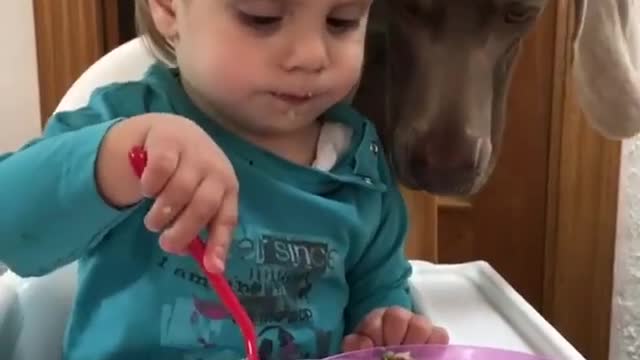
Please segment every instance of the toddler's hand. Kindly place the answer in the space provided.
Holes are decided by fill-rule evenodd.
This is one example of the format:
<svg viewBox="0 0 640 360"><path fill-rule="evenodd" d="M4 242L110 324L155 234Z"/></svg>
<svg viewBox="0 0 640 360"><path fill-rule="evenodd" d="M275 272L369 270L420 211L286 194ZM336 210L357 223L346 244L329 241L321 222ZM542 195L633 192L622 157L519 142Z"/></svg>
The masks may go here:
<svg viewBox="0 0 640 360"><path fill-rule="evenodd" d="M108 150L106 138L101 155L101 159L121 153L125 148L129 150L135 145L143 145L147 153L147 165L139 182L137 193L156 200L145 218L145 224L150 231L160 232L160 244L165 251L178 254L186 254L189 243L205 226L210 231L206 247L205 264L209 271L222 272L237 218L238 184L233 168L226 156L204 131L191 121L178 116L161 114L150 114L125 121L113 128L113 141L119 149L111 154L102 154ZM124 135L128 125L130 131L144 131L145 136L135 144L135 137ZM128 158L120 155L117 160L129 166ZM117 133L123 134L118 138Z"/></svg>
<svg viewBox="0 0 640 360"><path fill-rule="evenodd" d="M352 334L345 337L342 350L346 352L366 349L374 347L385 346L432 344L441 344L446 345L449 341L448 335L445 329L439 327L433 326L427 318L413 313L405 309L397 307L391 307L374 310L366 316Z"/></svg>

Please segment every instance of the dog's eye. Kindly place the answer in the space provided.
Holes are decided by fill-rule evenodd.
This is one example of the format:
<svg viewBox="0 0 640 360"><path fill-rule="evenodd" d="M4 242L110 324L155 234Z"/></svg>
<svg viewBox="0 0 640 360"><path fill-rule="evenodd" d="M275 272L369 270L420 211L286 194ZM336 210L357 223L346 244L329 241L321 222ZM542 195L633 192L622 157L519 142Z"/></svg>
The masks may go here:
<svg viewBox="0 0 640 360"><path fill-rule="evenodd" d="M403 9L406 15L419 18L424 15L429 13L432 8L431 1L419 0L407 0L402 3Z"/></svg>
<svg viewBox="0 0 640 360"><path fill-rule="evenodd" d="M399 0L395 0L391 2L398 2L401 6L401 10L405 18L409 20L416 21L431 28L437 27L445 21L445 11L444 7L435 6L431 0L406 0L401 3Z"/></svg>
<svg viewBox="0 0 640 360"><path fill-rule="evenodd" d="M403 9L406 15L412 16L416 16L421 13L421 9L419 5L416 1L406 1L403 5Z"/></svg>
<svg viewBox="0 0 640 360"><path fill-rule="evenodd" d="M504 19L505 23L510 24L520 24L527 23L534 19L537 14L537 9L517 3L509 4L505 9L504 14Z"/></svg>

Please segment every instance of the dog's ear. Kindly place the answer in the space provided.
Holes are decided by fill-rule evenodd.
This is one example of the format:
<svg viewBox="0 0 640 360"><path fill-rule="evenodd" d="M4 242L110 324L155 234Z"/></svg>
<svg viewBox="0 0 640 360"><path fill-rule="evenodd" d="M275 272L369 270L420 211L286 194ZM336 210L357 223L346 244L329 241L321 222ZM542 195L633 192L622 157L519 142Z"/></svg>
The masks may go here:
<svg viewBox="0 0 640 360"><path fill-rule="evenodd" d="M588 3L589 0L574 0L574 24L572 38L572 42L574 45L581 35L584 24ZM601 0L594 0L597 1L603 1Z"/></svg>
<svg viewBox="0 0 640 360"><path fill-rule="evenodd" d="M569 56L569 63L573 64L575 60L575 54L577 50L578 43L580 39L582 32L584 26L588 3L589 0L573 0L573 9L572 14L574 15L573 24L573 31L571 35L571 50ZM594 0L597 1L604 1L602 0Z"/></svg>

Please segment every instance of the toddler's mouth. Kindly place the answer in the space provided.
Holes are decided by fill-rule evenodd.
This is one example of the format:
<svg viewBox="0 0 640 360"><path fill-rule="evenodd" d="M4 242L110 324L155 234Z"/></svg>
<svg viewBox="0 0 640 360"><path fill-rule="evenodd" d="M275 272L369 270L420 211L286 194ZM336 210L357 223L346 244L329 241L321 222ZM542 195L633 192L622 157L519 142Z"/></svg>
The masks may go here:
<svg viewBox="0 0 640 360"><path fill-rule="evenodd" d="M315 97L315 94L311 92L295 93L275 92L269 92L272 96L284 102L289 104L298 106L303 104L309 101Z"/></svg>

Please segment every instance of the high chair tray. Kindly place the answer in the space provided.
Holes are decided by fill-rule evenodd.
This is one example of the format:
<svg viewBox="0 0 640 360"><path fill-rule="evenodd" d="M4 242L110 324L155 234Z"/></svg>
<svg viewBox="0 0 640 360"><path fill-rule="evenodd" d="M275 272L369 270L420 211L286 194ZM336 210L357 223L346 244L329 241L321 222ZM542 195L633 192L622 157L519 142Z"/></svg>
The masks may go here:
<svg viewBox="0 0 640 360"><path fill-rule="evenodd" d="M411 281L411 291L421 312L429 316L435 323L444 325L449 331L452 344L486 346L535 354L555 360L584 360L585 358L571 345L486 262L480 261L454 265L433 264L421 261L412 261L414 272Z"/></svg>

